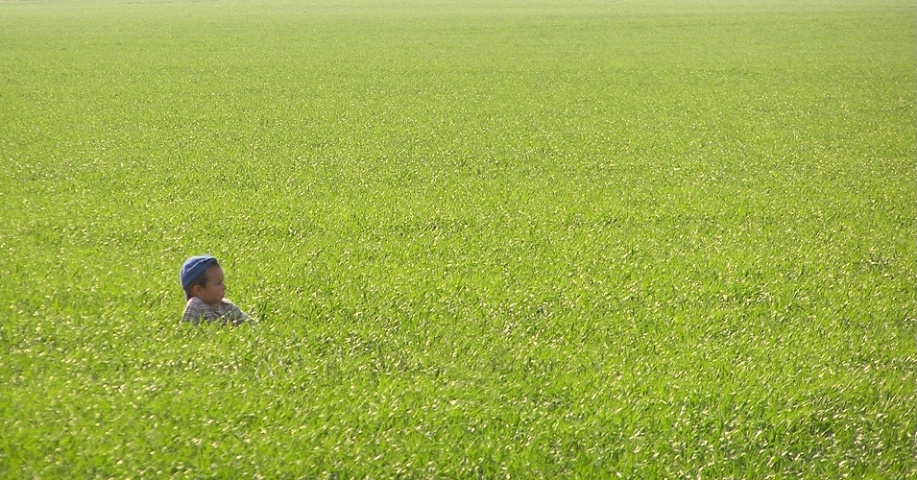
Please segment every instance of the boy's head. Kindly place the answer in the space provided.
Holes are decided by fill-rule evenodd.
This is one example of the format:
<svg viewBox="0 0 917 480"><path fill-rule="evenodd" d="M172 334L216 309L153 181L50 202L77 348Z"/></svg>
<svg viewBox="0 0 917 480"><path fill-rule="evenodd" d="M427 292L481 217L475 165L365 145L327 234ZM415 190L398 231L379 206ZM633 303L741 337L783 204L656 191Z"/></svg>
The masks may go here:
<svg viewBox="0 0 917 480"><path fill-rule="evenodd" d="M209 304L215 304L221 302L225 291L225 286L223 280L223 272L215 257L206 255L192 257L185 261L181 269L180 276L181 282L186 294L187 299L197 297Z"/></svg>

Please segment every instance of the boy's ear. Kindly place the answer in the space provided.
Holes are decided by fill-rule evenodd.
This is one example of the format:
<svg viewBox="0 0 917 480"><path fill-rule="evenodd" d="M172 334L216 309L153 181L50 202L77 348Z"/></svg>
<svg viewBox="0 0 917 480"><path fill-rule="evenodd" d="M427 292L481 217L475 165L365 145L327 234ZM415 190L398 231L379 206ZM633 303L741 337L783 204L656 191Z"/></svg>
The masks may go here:
<svg viewBox="0 0 917 480"><path fill-rule="evenodd" d="M199 285L193 285L191 289L191 291L194 296L198 296L204 289L204 287Z"/></svg>

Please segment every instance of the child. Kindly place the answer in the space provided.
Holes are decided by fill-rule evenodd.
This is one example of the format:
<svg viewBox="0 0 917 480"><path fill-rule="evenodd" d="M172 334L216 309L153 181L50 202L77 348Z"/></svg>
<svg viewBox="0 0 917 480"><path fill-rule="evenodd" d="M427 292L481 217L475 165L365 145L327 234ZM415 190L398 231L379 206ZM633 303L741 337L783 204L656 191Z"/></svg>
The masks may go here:
<svg viewBox="0 0 917 480"><path fill-rule="evenodd" d="M223 297L225 290L223 271L214 256L193 256L185 261L181 269L180 278L188 300L183 313L183 320L196 325L202 320L206 322L220 321L225 324L230 323L234 325L255 321L231 302Z"/></svg>

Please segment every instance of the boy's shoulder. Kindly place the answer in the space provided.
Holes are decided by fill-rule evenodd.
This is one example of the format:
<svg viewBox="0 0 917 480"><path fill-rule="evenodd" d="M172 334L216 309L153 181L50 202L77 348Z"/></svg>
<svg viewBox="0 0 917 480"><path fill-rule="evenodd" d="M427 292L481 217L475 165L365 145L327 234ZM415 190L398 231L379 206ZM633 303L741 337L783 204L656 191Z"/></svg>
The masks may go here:
<svg viewBox="0 0 917 480"><path fill-rule="evenodd" d="M186 307L186 311L189 309L194 309L202 307L204 305L203 301L196 297L190 297L186 302L185 309Z"/></svg>
<svg viewBox="0 0 917 480"><path fill-rule="evenodd" d="M210 306L198 297L191 297L186 301L186 306L205 306L209 307ZM226 298L221 299L221 304L224 306L236 306L233 302Z"/></svg>

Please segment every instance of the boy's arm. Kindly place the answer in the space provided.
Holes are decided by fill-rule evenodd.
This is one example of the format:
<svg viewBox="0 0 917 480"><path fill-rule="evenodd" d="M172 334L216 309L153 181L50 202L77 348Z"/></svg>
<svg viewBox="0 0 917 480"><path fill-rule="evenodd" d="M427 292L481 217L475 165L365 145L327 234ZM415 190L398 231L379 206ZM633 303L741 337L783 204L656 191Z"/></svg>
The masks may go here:
<svg viewBox="0 0 917 480"><path fill-rule="evenodd" d="M224 301L230 306L229 312L226 313L224 317L231 321L234 325L239 325L246 322L256 324L259 322L244 312L235 304L228 300L224 299Z"/></svg>

